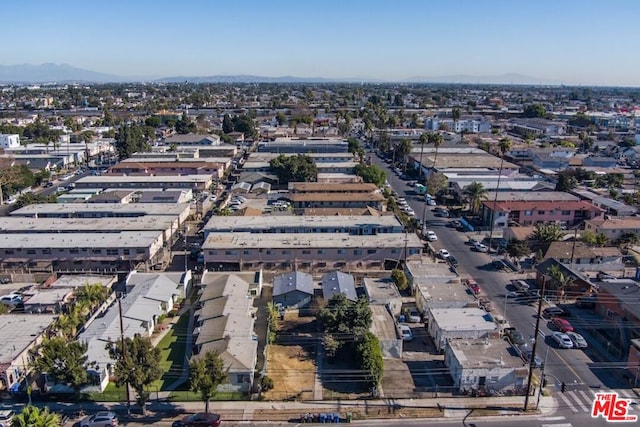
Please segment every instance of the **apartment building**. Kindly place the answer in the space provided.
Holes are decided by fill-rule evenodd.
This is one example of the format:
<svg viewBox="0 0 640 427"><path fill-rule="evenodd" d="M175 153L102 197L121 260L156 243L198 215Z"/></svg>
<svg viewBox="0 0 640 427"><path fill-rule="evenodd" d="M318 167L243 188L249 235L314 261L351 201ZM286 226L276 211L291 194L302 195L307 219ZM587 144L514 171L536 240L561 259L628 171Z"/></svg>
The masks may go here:
<svg viewBox="0 0 640 427"><path fill-rule="evenodd" d="M579 223L602 215L603 211L599 208L585 201L520 200L522 201L482 201L482 216L484 224L490 225L492 217L496 228L504 228L514 223L524 226L534 225L540 223L546 224L555 223L568 226L572 226Z"/></svg>

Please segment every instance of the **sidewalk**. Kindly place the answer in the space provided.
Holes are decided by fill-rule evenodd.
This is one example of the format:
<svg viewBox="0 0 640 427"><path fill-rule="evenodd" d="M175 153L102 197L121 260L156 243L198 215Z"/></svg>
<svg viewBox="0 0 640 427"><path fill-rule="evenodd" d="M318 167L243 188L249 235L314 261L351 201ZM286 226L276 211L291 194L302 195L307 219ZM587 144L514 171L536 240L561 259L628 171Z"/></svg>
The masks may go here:
<svg viewBox="0 0 640 427"><path fill-rule="evenodd" d="M374 420L405 419L428 419L432 418L461 419L472 413L473 417L510 416L539 416L552 413L556 406L552 396L541 396L539 407L535 411L537 396L531 396L529 403L529 411L523 412L524 396L505 396L503 397L411 399L386 399L343 401L293 401L289 402L273 401L215 401L210 404L211 412L219 413L226 424L236 422L244 425L248 423L273 425L277 423L299 422L301 416L309 414L317 416L321 414L337 414L343 422L351 417L353 423L369 424ZM147 416L143 417L136 406L132 406L132 415L127 418L125 405L121 403L113 404L81 404L82 409L87 413L108 409L118 413L122 424L140 424L169 425L186 414L204 411L204 402L169 402L160 400L151 402L147 406ZM58 411L80 409L80 404L73 407L56 405L50 409Z"/></svg>

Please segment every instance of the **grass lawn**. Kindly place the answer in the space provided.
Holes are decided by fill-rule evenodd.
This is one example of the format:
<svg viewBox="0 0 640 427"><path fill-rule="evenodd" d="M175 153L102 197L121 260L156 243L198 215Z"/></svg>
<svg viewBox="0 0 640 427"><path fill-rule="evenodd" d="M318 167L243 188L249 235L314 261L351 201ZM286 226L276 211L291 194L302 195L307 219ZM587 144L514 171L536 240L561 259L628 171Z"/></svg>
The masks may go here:
<svg viewBox="0 0 640 427"><path fill-rule="evenodd" d="M179 378L182 372L186 348L187 330L189 318L189 312L185 312L165 335L159 343L157 347L161 352L161 360L160 365L164 373L160 380L155 382L150 386L150 390L163 390ZM178 387L178 390L184 389L188 389L188 382Z"/></svg>

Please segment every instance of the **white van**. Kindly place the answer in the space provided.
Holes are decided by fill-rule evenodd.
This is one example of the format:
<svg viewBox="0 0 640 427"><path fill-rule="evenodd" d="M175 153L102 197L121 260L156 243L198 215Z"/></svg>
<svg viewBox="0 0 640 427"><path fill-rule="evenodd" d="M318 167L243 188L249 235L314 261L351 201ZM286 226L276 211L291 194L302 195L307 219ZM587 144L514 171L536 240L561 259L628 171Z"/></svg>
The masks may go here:
<svg viewBox="0 0 640 427"><path fill-rule="evenodd" d="M523 280L512 280L512 285L517 291L522 292L527 292L530 288L529 284L528 284Z"/></svg>

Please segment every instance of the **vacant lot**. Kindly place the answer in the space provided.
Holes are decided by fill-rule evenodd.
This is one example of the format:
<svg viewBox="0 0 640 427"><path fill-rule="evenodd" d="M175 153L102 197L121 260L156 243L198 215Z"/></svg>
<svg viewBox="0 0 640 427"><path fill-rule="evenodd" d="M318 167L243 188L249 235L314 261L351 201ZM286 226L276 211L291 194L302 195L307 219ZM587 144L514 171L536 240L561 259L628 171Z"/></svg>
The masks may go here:
<svg viewBox="0 0 640 427"><path fill-rule="evenodd" d="M313 399L313 388L315 380L315 365L313 359L305 350L301 345L283 345L273 344L269 346L267 362L267 374L273 381L274 385L274 389L265 393L265 399L270 400Z"/></svg>

